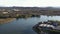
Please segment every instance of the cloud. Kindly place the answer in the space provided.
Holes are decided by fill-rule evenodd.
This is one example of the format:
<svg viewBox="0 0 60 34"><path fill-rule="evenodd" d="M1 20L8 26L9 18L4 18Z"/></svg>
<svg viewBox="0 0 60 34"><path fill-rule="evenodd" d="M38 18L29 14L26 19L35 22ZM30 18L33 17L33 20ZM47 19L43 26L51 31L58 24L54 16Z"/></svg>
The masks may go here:
<svg viewBox="0 0 60 34"><path fill-rule="evenodd" d="M43 6L43 7L50 6L60 6L60 0L0 0L0 5L3 6L40 6L38 7Z"/></svg>

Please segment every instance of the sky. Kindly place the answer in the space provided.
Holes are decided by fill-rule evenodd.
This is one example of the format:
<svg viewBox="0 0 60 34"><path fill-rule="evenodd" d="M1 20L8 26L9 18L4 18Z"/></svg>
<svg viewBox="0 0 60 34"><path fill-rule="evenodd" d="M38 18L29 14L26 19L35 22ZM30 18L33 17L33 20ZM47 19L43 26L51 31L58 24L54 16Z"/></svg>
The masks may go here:
<svg viewBox="0 0 60 34"><path fill-rule="evenodd" d="M17 6L30 7L60 7L60 0L0 0L0 6Z"/></svg>

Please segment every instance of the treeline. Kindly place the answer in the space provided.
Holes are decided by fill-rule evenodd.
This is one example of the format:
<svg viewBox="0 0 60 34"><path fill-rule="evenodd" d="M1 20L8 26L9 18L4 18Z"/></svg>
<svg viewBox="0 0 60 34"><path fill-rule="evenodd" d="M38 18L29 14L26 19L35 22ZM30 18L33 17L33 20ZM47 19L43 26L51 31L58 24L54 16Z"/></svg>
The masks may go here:
<svg viewBox="0 0 60 34"><path fill-rule="evenodd" d="M8 15L0 15L0 18L22 18L33 17L40 17L40 15L22 15L16 14L18 15L13 16L15 15L12 16Z"/></svg>

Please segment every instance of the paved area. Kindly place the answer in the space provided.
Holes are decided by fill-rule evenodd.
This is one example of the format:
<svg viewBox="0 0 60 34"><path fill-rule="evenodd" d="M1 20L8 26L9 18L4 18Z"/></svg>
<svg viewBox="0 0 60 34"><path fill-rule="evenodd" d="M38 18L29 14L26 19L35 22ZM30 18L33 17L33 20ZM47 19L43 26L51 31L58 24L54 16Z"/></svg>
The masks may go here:
<svg viewBox="0 0 60 34"><path fill-rule="evenodd" d="M58 26L55 28L53 29L60 30L60 26Z"/></svg>

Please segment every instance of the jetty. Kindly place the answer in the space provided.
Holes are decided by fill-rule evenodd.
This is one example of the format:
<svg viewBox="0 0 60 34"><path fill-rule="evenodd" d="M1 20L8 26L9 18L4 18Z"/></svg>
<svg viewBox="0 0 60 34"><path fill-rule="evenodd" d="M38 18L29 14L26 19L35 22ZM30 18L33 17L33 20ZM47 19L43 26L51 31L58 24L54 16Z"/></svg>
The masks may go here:
<svg viewBox="0 0 60 34"><path fill-rule="evenodd" d="M33 30L39 34L60 34L60 21L55 21L49 20L46 22L40 22L37 24L33 26Z"/></svg>

